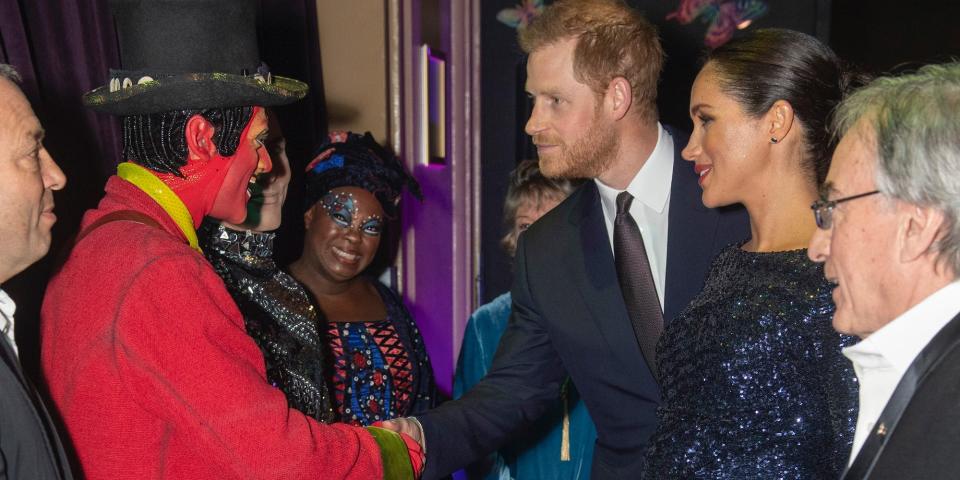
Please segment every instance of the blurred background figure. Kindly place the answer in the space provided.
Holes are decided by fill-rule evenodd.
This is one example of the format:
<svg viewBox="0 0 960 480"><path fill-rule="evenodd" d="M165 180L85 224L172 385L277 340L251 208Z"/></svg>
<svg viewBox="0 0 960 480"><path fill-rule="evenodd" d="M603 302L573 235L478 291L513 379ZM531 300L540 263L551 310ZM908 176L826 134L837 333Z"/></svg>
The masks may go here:
<svg viewBox="0 0 960 480"><path fill-rule="evenodd" d="M419 186L393 154L380 146L368 132L363 135L334 131L316 151L306 170L304 223L306 231L302 255L289 266L290 273L308 289L328 323L325 334L329 350L328 373L338 420L357 425L369 425L379 421L424 411L435 405L437 396L432 368L419 330L398 294L378 281L368 270L378 251L387 221L396 217L399 198L404 188L419 198Z"/></svg>
<svg viewBox="0 0 960 480"><path fill-rule="evenodd" d="M692 88L689 111L695 127L682 154L699 176L703 204L710 209L741 203L749 213L751 236L724 249L715 257L704 287L676 319L666 325L657 350L661 397L657 429L648 446L646 479L683 478L740 479L747 478L837 478L842 471L852 440L857 411L857 384L851 367L840 351L853 340L832 331L832 284L823 278L823 267L808 260L804 249L817 227L808 211L824 179L835 144L826 127L830 113L842 97L848 83L838 58L828 47L809 35L785 29L765 29L747 33L710 53Z"/></svg>
<svg viewBox="0 0 960 480"><path fill-rule="evenodd" d="M526 431L519 435L488 460L467 469L469 478L529 480L542 479L587 479L589 475L596 433L596 428L569 377L563 384L560 398ZM532 224L564 200L574 189L577 183L566 179L551 179L542 175L536 160L524 160L512 171L504 205L504 222L508 232L501 241L502 248L513 258L518 236ZM507 292L477 309L467 323L454 381L454 397L458 398L471 389L488 371L511 312L511 294Z"/></svg>
<svg viewBox="0 0 960 480"><path fill-rule="evenodd" d="M285 141L275 114L269 114L269 134L264 142L274 166L271 171L258 177L256 184L252 185L247 217L242 226L207 218L198 233L204 254L224 281L242 314L247 332L263 352L268 381L283 392L292 407L322 422L328 423L336 419L325 373L324 334L325 320L302 285L278 267L274 259L275 230L280 226L282 209L291 176L290 164L286 154Z"/></svg>

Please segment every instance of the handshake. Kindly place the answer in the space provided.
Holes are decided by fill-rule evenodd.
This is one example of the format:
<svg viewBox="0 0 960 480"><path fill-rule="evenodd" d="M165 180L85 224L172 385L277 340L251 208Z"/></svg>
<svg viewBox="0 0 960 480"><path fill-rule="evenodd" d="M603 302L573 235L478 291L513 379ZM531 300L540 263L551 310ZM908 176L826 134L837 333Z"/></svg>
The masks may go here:
<svg viewBox="0 0 960 480"><path fill-rule="evenodd" d="M417 420L411 416L407 418L401 418L375 423L372 428L368 429L381 445L383 449L383 457L384 479L394 479L417 478L422 474L425 463L426 450L424 444L422 428ZM387 451L394 448L385 448L390 442L391 435L378 429L383 429L395 432L404 443L405 449L409 455L410 466L413 470L407 468L402 460L391 461Z"/></svg>

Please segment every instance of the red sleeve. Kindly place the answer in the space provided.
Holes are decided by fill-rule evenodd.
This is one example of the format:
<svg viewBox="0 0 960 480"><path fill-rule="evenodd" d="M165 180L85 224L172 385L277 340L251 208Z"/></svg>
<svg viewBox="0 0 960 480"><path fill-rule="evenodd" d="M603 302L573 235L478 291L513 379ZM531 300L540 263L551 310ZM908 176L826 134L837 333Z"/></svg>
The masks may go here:
<svg viewBox="0 0 960 480"><path fill-rule="evenodd" d="M128 385L145 408L159 418L175 426L207 461L245 478L380 478L382 474L380 451L374 439L364 429L340 424L325 425L289 407L282 392L267 383L261 352L245 331L240 314L219 278L202 259L180 257L165 261L159 259L136 277L120 302L115 357L123 384Z"/></svg>

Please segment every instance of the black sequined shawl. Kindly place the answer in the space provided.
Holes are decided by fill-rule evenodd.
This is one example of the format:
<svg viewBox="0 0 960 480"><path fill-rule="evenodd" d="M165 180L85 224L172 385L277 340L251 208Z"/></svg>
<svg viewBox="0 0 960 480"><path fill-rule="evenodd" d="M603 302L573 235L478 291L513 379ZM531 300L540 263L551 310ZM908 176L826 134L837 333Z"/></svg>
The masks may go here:
<svg viewBox="0 0 960 480"><path fill-rule="evenodd" d="M324 423L330 423L336 420L324 369L325 329L326 322L301 284L277 267L272 257L274 233L238 232L208 220L201 227L198 234L204 254L225 283L243 316L247 332L263 352L268 381L284 393L290 406Z"/></svg>

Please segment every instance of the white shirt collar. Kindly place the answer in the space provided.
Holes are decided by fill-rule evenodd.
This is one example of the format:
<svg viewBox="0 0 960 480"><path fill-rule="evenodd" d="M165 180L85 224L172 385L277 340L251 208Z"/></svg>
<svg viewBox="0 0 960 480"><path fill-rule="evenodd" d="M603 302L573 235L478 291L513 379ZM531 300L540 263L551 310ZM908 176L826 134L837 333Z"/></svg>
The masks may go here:
<svg viewBox="0 0 960 480"><path fill-rule="evenodd" d="M662 213L669 198L674 157L674 151L672 138L666 130L658 122L658 139L656 145L644 164L628 185L626 190L638 201L657 213ZM606 185L598 179L594 179L597 185L605 210L616 212L616 198L620 191Z"/></svg>
<svg viewBox="0 0 960 480"><path fill-rule="evenodd" d="M17 307L11 297L0 287L0 333L6 336L15 353L17 350L14 334L14 314Z"/></svg>
<svg viewBox="0 0 960 480"><path fill-rule="evenodd" d="M852 361L859 383L859 409L852 450L849 462L853 462L866 440L900 381L916 357L930 341L960 310L960 282L953 282L931 295L857 344L843 349L843 354Z"/></svg>
<svg viewBox="0 0 960 480"><path fill-rule="evenodd" d="M637 200L632 203L630 212L642 234L646 251L661 305L665 305L665 282L667 263L667 253L670 188L672 180L675 147L672 136L658 123L658 139L656 145L640 170L628 184L627 191ZM616 198L620 191L612 188L595 179L600 197L611 252L614 251L613 241L614 223L616 215Z"/></svg>
<svg viewBox="0 0 960 480"><path fill-rule="evenodd" d="M908 310L898 317L858 343L843 350L843 354L853 362L867 368L882 366L893 368L902 376L916 357L930 341L960 310L960 281L955 281L939 290Z"/></svg>

